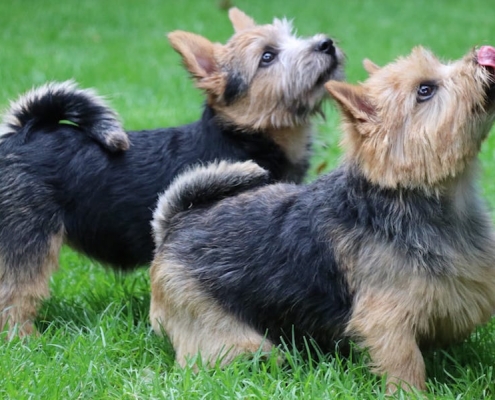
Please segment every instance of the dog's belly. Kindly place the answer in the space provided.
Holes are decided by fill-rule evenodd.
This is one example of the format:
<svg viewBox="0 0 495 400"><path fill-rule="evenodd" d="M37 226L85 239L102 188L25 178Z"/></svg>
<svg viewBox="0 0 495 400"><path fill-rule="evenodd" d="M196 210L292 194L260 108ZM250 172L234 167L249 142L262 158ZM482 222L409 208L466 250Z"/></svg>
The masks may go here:
<svg viewBox="0 0 495 400"><path fill-rule="evenodd" d="M84 253L90 257L116 268L127 270L150 263L152 257L154 244L152 239L150 226L151 214L146 208L142 211L148 216L139 220L137 219L121 218L122 215L118 213L111 213L106 215L104 221L92 226L89 219L86 221L76 221L81 223L80 229L72 227L66 231L66 243L75 249ZM118 224L113 224L111 219L121 219Z"/></svg>

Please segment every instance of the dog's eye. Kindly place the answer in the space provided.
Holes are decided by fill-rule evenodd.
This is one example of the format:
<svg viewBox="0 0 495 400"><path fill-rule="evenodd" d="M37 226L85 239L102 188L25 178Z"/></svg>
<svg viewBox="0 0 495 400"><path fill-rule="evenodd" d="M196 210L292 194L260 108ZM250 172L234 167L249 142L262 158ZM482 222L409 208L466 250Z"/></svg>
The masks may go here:
<svg viewBox="0 0 495 400"><path fill-rule="evenodd" d="M276 56L276 55L274 52L270 51L265 51L262 55L260 62L260 66L263 67L265 67L269 65L275 60Z"/></svg>
<svg viewBox="0 0 495 400"><path fill-rule="evenodd" d="M437 86L433 84L427 83L429 84L420 84L417 90L417 101L420 103L428 100L432 98L436 92Z"/></svg>

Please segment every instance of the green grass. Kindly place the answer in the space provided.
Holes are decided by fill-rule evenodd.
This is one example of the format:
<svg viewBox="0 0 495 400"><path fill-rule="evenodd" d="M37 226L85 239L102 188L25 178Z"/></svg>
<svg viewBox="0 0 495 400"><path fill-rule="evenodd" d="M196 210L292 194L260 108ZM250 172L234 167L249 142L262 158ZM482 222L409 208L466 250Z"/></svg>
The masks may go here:
<svg viewBox="0 0 495 400"><path fill-rule="evenodd" d="M42 335L23 341L4 342L0 346L0 399L225 399L238 398L269 399L384 399L384 381L368 372L366 354L354 352L349 359L330 354L310 362L289 348L285 351L288 362L279 366L274 355L266 361L241 360L224 369L201 370L198 374L175 367L170 343L151 334L148 321L149 299L149 278L145 268L125 276L111 272L68 249L63 250L59 272L51 280L52 297L44 303L36 324ZM76 79L83 87L94 87L108 98L122 116L128 129L177 125L198 119L202 101L166 40L165 33L175 29L194 31L216 41L226 41L232 30L225 11L219 8L217 0L200 1L120 0L5 0L0 3L0 108L6 107L9 100L31 87L52 80ZM234 2L260 22L270 22L273 16L294 18L294 23L301 36L323 31L338 39L348 58L347 72L349 81L355 82L366 78L360 61L366 57L383 65L418 44L428 46L443 58L459 58L471 47L493 41L493 5L491 1L441 1L351 0L340 2L274 0L270 1L245 1ZM478 330L467 342L447 350L427 354L428 397L438 399L495 399L495 319L490 324ZM326 121L317 121L319 132L310 180L318 167L328 171L337 164L340 155L337 113L328 105ZM495 203L495 139L491 136L482 149L483 189L492 210Z"/></svg>

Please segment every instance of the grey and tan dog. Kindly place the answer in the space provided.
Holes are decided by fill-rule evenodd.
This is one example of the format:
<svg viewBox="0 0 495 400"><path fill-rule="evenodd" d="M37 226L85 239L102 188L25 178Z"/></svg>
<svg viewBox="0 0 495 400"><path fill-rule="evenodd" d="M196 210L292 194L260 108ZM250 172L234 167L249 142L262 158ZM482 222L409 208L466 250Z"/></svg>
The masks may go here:
<svg viewBox="0 0 495 400"><path fill-rule="evenodd" d="M425 369L421 348L464 340L477 325L487 322L495 308L495 229L477 189L477 154L495 119L495 47L483 46L455 62L444 64L423 48L415 48L410 55L384 67L365 61L370 77L364 84L356 85L332 81L325 85L338 104L343 115L345 159L338 169L308 185L266 184L267 172L253 163L217 163L182 174L161 197L154 218L156 253L151 272L152 285L151 322L157 334L163 330L170 336L179 363L184 365L188 357L199 353L204 362L230 362L235 356L261 348L268 350L282 338L312 337L323 350L334 350L334 340L352 338L369 350L376 374L385 374L390 393L398 387L425 389Z"/></svg>

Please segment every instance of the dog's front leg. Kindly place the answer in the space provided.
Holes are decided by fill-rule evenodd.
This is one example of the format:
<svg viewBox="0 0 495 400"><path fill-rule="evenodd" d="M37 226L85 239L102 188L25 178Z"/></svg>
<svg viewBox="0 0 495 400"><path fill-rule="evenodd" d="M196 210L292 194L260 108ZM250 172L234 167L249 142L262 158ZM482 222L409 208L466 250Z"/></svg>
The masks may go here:
<svg viewBox="0 0 495 400"><path fill-rule="evenodd" d="M400 387L405 390L409 391L413 388L422 390L426 389L425 382L425 366L423 357L417 343L413 327L412 314L408 308L411 302L405 302L401 296L396 296L397 293L388 293L384 291L376 292L371 290L364 295L359 296L356 300L352 316L347 328L350 335L359 339L362 346L368 349L372 361L373 372L387 377L387 393L393 393Z"/></svg>

